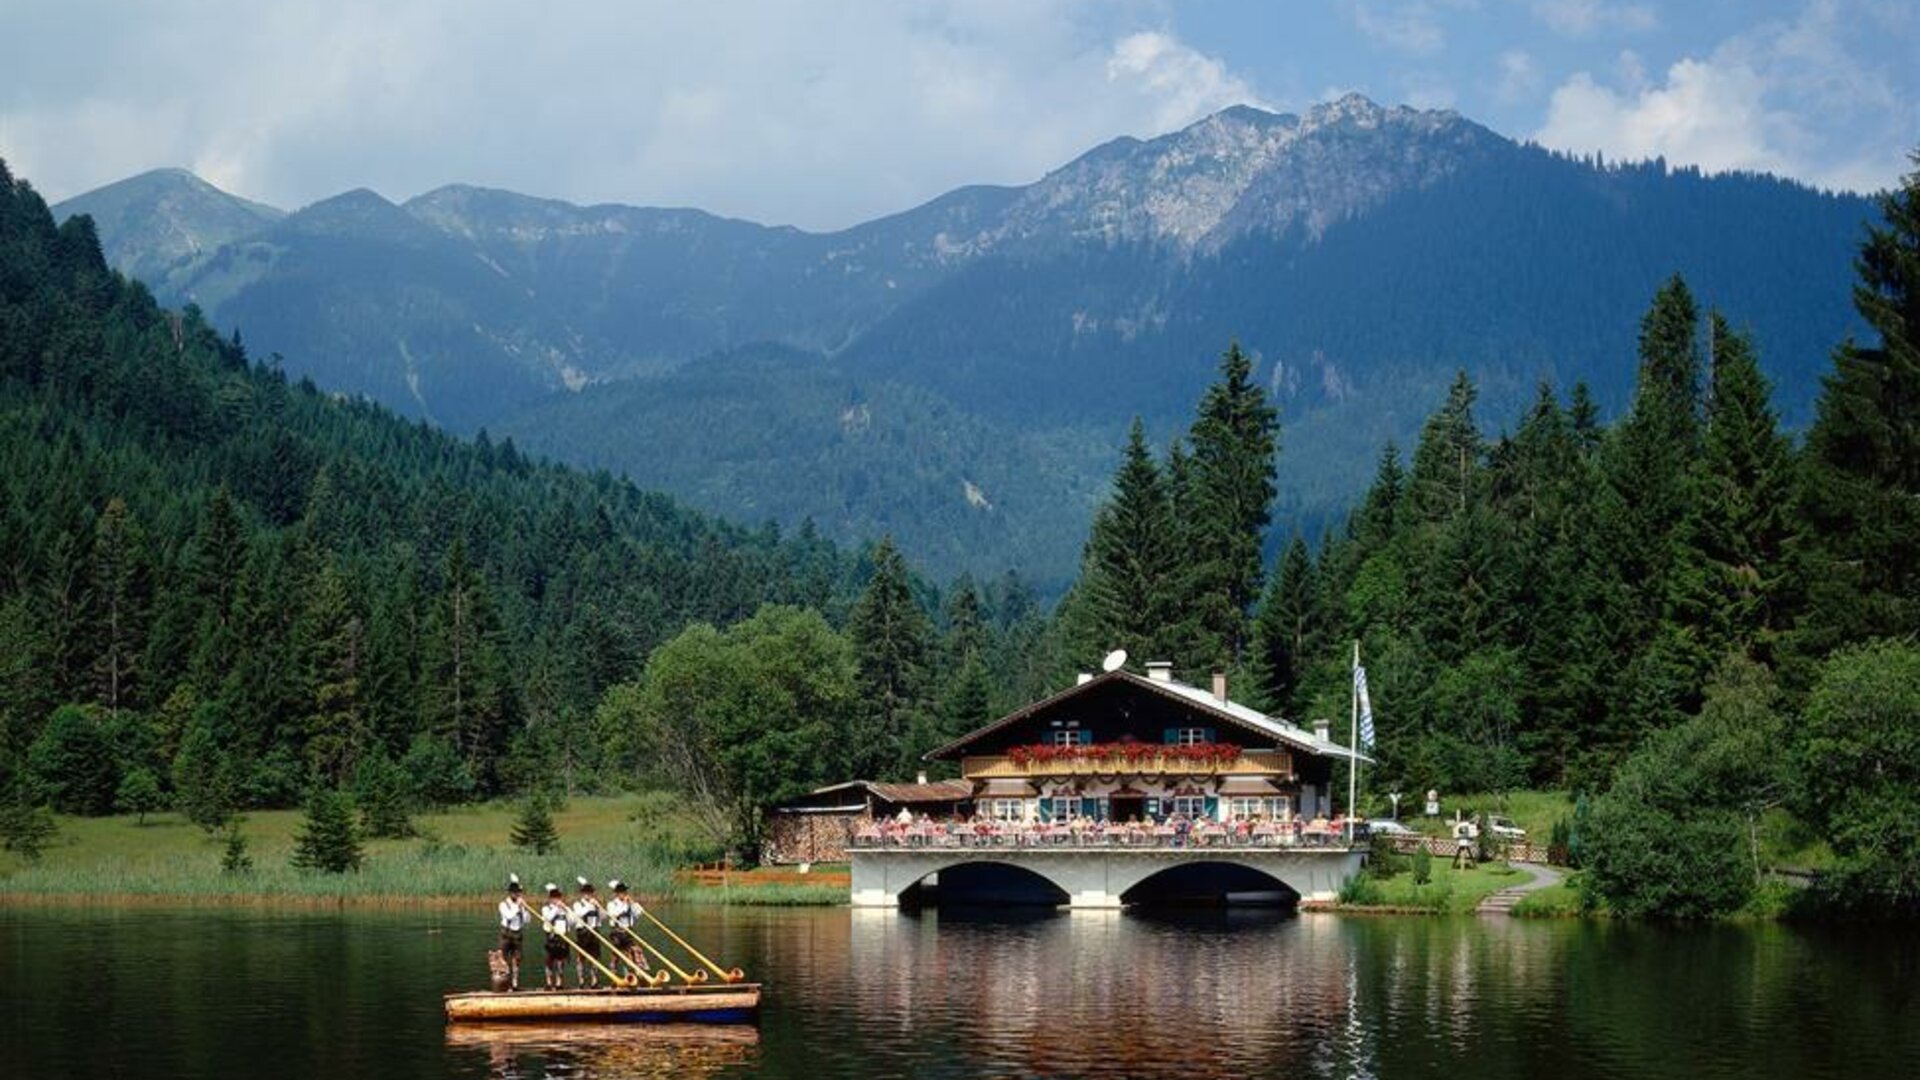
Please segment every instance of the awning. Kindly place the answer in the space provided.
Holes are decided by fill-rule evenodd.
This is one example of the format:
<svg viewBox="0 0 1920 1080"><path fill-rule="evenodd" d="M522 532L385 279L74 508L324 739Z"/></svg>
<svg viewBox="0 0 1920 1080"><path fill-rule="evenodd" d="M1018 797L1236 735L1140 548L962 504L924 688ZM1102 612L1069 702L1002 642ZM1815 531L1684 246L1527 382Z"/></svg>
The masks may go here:
<svg viewBox="0 0 1920 1080"><path fill-rule="evenodd" d="M1270 796L1278 794L1279 790L1270 780L1263 777L1245 776L1231 776L1224 779L1219 785L1218 794L1225 796Z"/></svg>
<svg viewBox="0 0 1920 1080"><path fill-rule="evenodd" d="M986 780L976 798L1026 798L1036 796L1036 789L1026 779L1012 778L996 778Z"/></svg>

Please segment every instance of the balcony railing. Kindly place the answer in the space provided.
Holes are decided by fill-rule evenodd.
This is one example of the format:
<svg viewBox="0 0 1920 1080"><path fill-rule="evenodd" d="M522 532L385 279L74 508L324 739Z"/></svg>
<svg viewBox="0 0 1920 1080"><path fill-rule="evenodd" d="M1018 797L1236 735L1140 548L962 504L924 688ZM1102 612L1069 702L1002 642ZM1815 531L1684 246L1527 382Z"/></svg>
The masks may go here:
<svg viewBox="0 0 1920 1080"><path fill-rule="evenodd" d="M962 775L973 780L1059 776L1116 776L1135 777L1245 775L1279 778L1289 778L1294 771L1290 753L1283 750L1246 750L1230 761L1201 761L1172 754L1146 756L1131 760L1114 757L1070 756L1047 761L1016 762L1008 755L978 755L962 758Z"/></svg>

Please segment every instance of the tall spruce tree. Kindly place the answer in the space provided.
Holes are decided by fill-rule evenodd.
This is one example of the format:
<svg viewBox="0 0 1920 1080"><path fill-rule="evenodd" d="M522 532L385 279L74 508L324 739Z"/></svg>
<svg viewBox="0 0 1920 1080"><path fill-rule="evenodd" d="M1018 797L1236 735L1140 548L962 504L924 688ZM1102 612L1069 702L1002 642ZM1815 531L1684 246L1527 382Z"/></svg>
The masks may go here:
<svg viewBox="0 0 1920 1080"><path fill-rule="evenodd" d="M1685 628L1697 652L1697 669L1702 679L1733 649L1765 662L1770 659L1774 641L1789 621L1788 559L1796 528L1792 508L1795 463L1789 441L1779 431L1768 384L1746 335L1732 331L1718 312L1710 314L1713 363L1707 417L1693 499L1681 533L1682 547L1669 607L1670 617Z"/></svg>
<svg viewBox="0 0 1920 1080"><path fill-rule="evenodd" d="M1187 563L1183 596L1188 610L1182 626L1184 656L1176 658L1192 669L1237 667L1251 642L1250 613L1262 583L1262 552L1275 492L1275 466L1279 429L1276 410L1269 404L1264 388L1252 378L1253 362L1235 341L1222 356L1218 378L1204 395L1191 431L1191 480L1181 485L1178 465L1170 460L1169 468L1183 497L1178 508Z"/></svg>
<svg viewBox="0 0 1920 1080"><path fill-rule="evenodd" d="M93 654L94 699L116 718L122 708L141 705L140 680L151 603L151 567L143 532L122 498L110 499L96 525L91 560L91 632L89 636Z"/></svg>
<svg viewBox="0 0 1920 1080"><path fill-rule="evenodd" d="M1275 570L1254 624L1255 674L1263 703L1272 712L1291 712L1296 708L1295 697L1302 679L1319 646L1313 564L1304 539L1295 534Z"/></svg>
<svg viewBox="0 0 1920 1080"><path fill-rule="evenodd" d="M1167 631L1174 619L1178 597L1177 562L1173 509L1161 471L1149 452L1141 420L1134 418L1110 499L1098 510L1089 537L1082 586L1086 592L1090 625L1083 632L1090 651L1122 648L1142 659L1164 655L1169 645Z"/></svg>
<svg viewBox="0 0 1920 1080"><path fill-rule="evenodd" d="M873 552L874 575L850 614L846 632L853 645L857 667L858 727L851 742L854 776L881 780L911 769L914 759L932 746L912 746L914 732L926 730L926 715L930 702L927 667L930 656L930 626L913 594L905 562L889 535L881 540Z"/></svg>
<svg viewBox="0 0 1920 1080"><path fill-rule="evenodd" d="M506 743L512 709L511 688L505 665L502 635L489 587L469 558L464 540L455 540L445 561L443 588L426 630L423 646L422 705L431 732L455 746L470 774L483 778Z"/></svg>
<svg viewBox="0 0 1920 1080"><path fill-rule="evenodd" d="M1834 352L1834 369L1825 380L1807 443L1808 466L1800 503L1813 535L1805 573L1810 610L1796 634L1795 653L1811 662L1842 643L1871 637L1911 635L1920 629L1920 151L1910 156L1917 169L1880 201L1885 225L1870 228L1855 263L1854 306L1879 340L1874 343L1845 342Z"/></svg>

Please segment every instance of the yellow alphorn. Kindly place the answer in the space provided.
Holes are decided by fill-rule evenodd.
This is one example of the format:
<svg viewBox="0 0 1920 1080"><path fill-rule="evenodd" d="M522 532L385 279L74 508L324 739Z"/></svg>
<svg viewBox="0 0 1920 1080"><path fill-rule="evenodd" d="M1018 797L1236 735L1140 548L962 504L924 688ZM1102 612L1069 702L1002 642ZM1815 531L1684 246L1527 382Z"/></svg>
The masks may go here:
<svg viewBox="0 0 1920 1080"><path fill-rule="evenodd" d="M648 970L596 929L583 923L582 928L590 934L633 970L638 979L651 987L657 987L669 981L671 977L667 972L663 971L656 974ZM639 944L650 949L649 945L630 927L618 927L624 930ZM605 915L605 908L596 902L595 906Z"/></svg>
<svg viewBox="0 0 1920 1080"><path fill-rule="evenodd" d="M634 987L638 984L638 977L620 975L589 953L568 934L561 932L557 935L583 959L607 977L614 986ZM541 920L543 931L550 937L556 933L547 922ZM533 910L523 898L519 903L532 914Z"/></svg>
<svg viewBox="0 0 1920 1080"><path fill-rule="evenodd" d="M640 912L672 940L727 983L741 982L746 977L740 968L724 969L716 964L675 933L643 906ZM705 974L701 972L703 979Z"/></svg>

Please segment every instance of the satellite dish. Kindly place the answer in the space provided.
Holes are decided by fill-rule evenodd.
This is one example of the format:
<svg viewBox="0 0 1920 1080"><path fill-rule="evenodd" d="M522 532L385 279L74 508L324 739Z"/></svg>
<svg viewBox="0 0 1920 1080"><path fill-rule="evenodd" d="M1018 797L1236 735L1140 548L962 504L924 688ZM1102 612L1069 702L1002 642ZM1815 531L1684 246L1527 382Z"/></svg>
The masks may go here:
<svg viewBox="0 0 1920 1080"><path fill-rule="evenodd" d="M1108 654L1103 661L1103 671L1112 672L1122 667L1129 656L1124 649L1116 649Z"/></svg>

